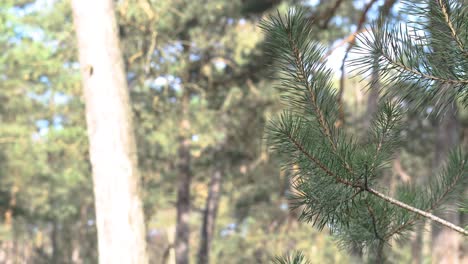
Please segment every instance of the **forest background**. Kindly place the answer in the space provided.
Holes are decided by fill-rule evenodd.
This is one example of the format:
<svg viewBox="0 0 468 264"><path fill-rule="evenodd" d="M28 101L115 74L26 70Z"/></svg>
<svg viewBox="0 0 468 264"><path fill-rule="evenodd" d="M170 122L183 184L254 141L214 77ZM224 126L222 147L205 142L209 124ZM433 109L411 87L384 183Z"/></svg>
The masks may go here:
<svg viewBox="0 0 468 264"><path fill-rule="evenodd" d="M365 131L377 106L379 93L365 88L372 77L355 76L345 62L356 56L352 51L356 34L365 32L372 20L382 17L394 23L403 23L407 17L400 12L401 2L394 0L320 0L315 1L283 0L114 0L120 43L132 110L145 223L149 263L180 263L184 253L192 263L267 263L277 255L300 249L314 263L362 263L362 253L341 251L326 230L319 231L298 220L299 210L290 210L291 172L280 169L278 158L269 152L264 140L264 128L267 121L282 109L270 67L271 57L266 56L264 35L258 25L261 19L277 11L284 13L290 6L299 5L307 9L317 33L311 41L318 41L328 47L327 63L335 72L335 86L340 95L345 129L357 135ZM2 225L0 231L0 263L97 263L98 253L93 184L85 117L85 107L78 55L78 45L70 0L2 0L0 4L0 77L2 81L0 92L0 207ZM451 145L468 145L468 112L460 108L447 124L422 112L406 112L404 132L411 143L401 150L381 183L391 193L400 182L424 183L445 158ZM394 263L430 263L432 252L444 251L447 244L433 241L461 240L457 235L431 231L430 223L419 226L408 240L393 243L387 258ZM453 254L463 263L468 260L467 245L461 242ZM466 215L457 212L457 222L466 224ZM176 218L183 213L187 215L186 221ZM187 248L182 253L175 249L181 246Z"/></svg>

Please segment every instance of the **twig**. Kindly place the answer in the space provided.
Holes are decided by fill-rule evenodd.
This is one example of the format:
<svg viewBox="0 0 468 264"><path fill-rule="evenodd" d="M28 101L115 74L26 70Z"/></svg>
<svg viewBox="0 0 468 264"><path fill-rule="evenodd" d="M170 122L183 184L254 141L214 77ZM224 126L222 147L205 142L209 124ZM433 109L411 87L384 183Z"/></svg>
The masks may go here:
<svg viewBox="0 0 468 264"><path fill-rule="evenodd" d="M137 59L141 57L142 55L143 57L143 53L141 50L137 52L128 58L128 63L131 64Z"/></svg>
<svg viewBox="0 0 468 264"><path fill-rule="evenodd" d="M411 206L407 204L401 202L397 200L383 194L371 188L368 188L367 191L372 194L390 203L407 210L429 219L440 224L460 233L464 235L468 235L468 231L454 224L436 216L430 213Z"/></svg>
<svg viewBox="0 0 468 264"><path fill-rule="evenodd" d="M443 200L448 194L457 184L461 176L460 172L455 179L448 187L445 191L439 198L439 199L432 204L431 207L425 210L429 212L434 210L437 206L438 207ZM415 222L421 217L421 215L417 215L417 217L413 219L398 227L388 234L387 237L389 237L399 232L408 226L412 225Z"/></svg>
<svg viewBox="0 0 468 264"><path fill-rule="evenodd" d="M358 31L356 31L349 35L345 38L339 43L332 48L328 50L326 54L323 56L322 61L324 61L340 47L346 44L350 43L355 39L357 35L367 31L369 30L364 28Z"/></svg>

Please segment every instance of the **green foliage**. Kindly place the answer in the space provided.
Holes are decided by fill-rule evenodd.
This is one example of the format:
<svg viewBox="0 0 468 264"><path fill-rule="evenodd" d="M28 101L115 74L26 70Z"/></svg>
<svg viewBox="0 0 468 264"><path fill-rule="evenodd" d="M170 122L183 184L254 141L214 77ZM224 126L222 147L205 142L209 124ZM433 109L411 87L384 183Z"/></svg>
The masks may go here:
<svg viewBox="0 0 468 264"><path fill-rule="evenodd" d="M276 257L273 263L278 264L310 264L311 262L306 259L302 252L295 252L292 254L280 257Z"/></svg>
<svg viewBox="0 0 468 264"><path fill-rule="evenodd" d="M378 61L378 70L381 74L381 83L388 88L387 95L392 97L397 96L406 100L417 109L424 105L430 105L436 115L443 113L455 100L459 99L465 108L468 104L468 50L467 46L468 34L468 7L461 1L452 0L448 1L442 0L434 1L426 0L418 1L404 1L405 11L412 19L404 23L394 24L377 21L371 27L369 34L362 34L358 37L359 46L354 50L359 57L350 64L358 68L358 74L368 74L374 66L373 62L376 57Z"/></svg>
<svg viewBox="0 0 468 264"><path fill-rule="evenodd" d="M301 219L312 224L320 229L327 227L336 237L340 246L347 248L364 248L380 261L383 260L383 248L394 235L408 231L420 216L401 207L395 206L386 195L377 191L382 173L401 143L402 114L404 110L404 104L398 100L388 100L381 103L372 123L367 139L362 142L346 134L342 127L337 123L338 108L336 94L332 88L331 71L327 69L322 59L324 48L311 40L312 30L311 23L301 8L290 9L286 16L271 16L261 24L268 37L268 49L271 55L275 55L275 68L279 73L279 86L286 109L278 118L272 120L268 126L267 139L273 150L283 156L285 168L295 167L295 192L291 197L296 207L301 208ZM432 211L441 205L450 194L456 197L468 182L466 163L468 157L458 150L449 159L449 163L440 177L436 177L428 186L417 190L412 186L405 186L398 191L396 199L426 211ZM361 64L372 65L372 61L362 60ZM389 74L390 69L382 68L383 73Z"/></svg>

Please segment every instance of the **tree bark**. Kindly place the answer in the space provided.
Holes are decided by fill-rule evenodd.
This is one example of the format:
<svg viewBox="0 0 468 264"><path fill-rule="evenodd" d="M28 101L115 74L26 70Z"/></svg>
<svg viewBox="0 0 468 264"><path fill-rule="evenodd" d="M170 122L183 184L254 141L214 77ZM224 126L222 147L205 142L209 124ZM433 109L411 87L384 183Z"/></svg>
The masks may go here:
<svg viewBox="0 0 468 264"><path fill-rule="evenodd" d="M188 91L184 91L182 102L182 117L180 125L179 146L178 153L179 157L178 166L179 178L177 200L176 209L177 207L176 234L175 243L176 264L189 264L189 244L190 230L189 226L190 210L190 188L192 179L190 149L191 142L190 131L190 123L188 118L189 96Z"/></svg>
<svg viewBox="0 0 468 264"><path fill-rule="evenodd" d="M138 171L135 141L132 122L132 115L128 90L118 36L118 32L114 10L114 0L73 0L72 5L74 22L78 43L79 57L83 82L87 125L90 148L90 157L93 173L94 192L98 238L99 263L147 263L145 232L145 226L139 187L140 176Z"/></svg>
<svg viewBox="0 0 468 264"><path fill-rule="evenodd" d="M214 233L217 214L219 205L219 201L221 196L222 172L221 166L217 166L211 176L206 204L203 216L203 220L202 224L201 233L200 246L198 256L198 264L209 264L209 254Z"/></svg>

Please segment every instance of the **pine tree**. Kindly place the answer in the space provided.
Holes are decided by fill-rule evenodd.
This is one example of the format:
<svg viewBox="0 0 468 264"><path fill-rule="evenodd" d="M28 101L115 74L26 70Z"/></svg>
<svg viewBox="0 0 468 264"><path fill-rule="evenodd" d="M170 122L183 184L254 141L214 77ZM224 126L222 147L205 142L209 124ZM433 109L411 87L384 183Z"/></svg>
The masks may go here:
<svg viewBox="0 0 468 264"><path fill-rule="evenodd" d="M404 237L421 219L427 219L466 236L468 231L434 215L446 204L459 198L468 184L467 155L461 148L454 149L449 156L444 169L425 186L404 185L399 187L394 197L390 197L387 191L379 185L379 180L396 152L406 142L401 130L404 125L404 111L411 107L415 108L425 105L432 105L436 116L442 116L449 107L459 101L465 108L468 102L467 85L468 50L464 47L468 37L467 8L457 1L436 1L437 12L426 12L434 1L428 0L406 5L408 13L421 18L403 27L378 21L372 26L370 34L360 36L356 52L362 56L350 64L359 67L361 74L369 73L377 65L385 95L380 101L366 139L358 139L346 133L344 129L336 125L339 118L337 95L332 84L332 72L327 68L323 59L325 48L310 40L314 32L310 21L303 10L296 8L290 10L285 16L277 15L263 21L261 27L265 30L270 55L275 58L274 68L278 73L279 89L287 109L267 127L267 140L272 149L283 158L285 168L295 167L295 194L290 196L294 205L302 209L300 219L311 223L319 229L328 228L342 247L350 249L358 247L369 253L369 259L381 262L385 259L383 253L390 240ZM428 43L441 43L452 42L442 50L434 50ZM429 22L435 20L446 27L429 29Z"/></svg>

